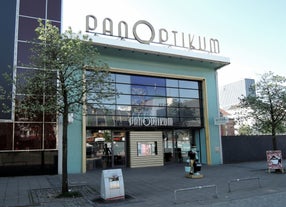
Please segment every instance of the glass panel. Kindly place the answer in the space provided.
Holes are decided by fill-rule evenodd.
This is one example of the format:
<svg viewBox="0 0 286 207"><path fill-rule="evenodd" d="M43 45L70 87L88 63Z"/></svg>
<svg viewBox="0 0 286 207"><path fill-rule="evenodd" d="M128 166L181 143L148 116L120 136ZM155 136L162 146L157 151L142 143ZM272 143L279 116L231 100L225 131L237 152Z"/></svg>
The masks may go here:
<svg viewBox="0 0 286 207"><path fill-rule="evenodd" d="M87 114L90 115L114 115L115 113L115 105L105 105L104 108L98 108L98 106L96 107L95 105L93 109L92 106L92 104L91 106L89 103L88 108Z"/></svg>
<svg viewBox="0 0 286 207"><path fill-rule="evenodd" d="M18 65L30 65L30 58L32 54L31 49L32 45L28 43L20 42L18 42L18 47L17 56L18 60L17 61Z"/></svg>
<svg viewBox="0 0 286 207"><path fill-rule="evenodd" d="M116 86L117 92L120 94L131 94L131 86L127 84L118 84L117 82Z"/></svg>
<svg viewBox="0 0 286 207"><path fill-rule="evenodd" d="M137 106L132 106L132 116L141 116L139 117L145 116L149 117L152 116L157 117L155 116L166 117L166 107L157 107Z"/></svg>
<svg viewBox="0 0 286 207"><path fill-rule="evenodd" d="M45 96L45 113L44 120L47 122L56 122L57 116L56 103L55 104L56 100L57 102L56 97L50 96Z"/></svg>
<svg viewBox="0 0 286 207"><path fill-rule="evenodd" d="M23 15L37 17L44 19L45 18L45 14L46 0L21 0L20 3L20 15Z"/></svg>
<svg viewBox="0 0 286 207"><path fill-rule="evenodd" d="M129 126L129 122L130 116L117 116L115 121L115 125L118 126Z"/></svg>
<svg viewBox="0 0 286 207"><path fill-rule="evenodd" d="M99 102L97 102L98 98L97 100L98 95L95 93L89 93L87 98L87 102L90 103L95 103L96 106L96 103L101 104L99 103L106 104L115 104L115 96L111 94L110 95L108 98L104 98Z"/></svg>
<svg viewBox="0 0 286 207"><path fill-rule="evenodd" d="M13 128L13 124L11 123L0 123L0 150L12 150L12 140Z"/></svg>
<svg viewBox="0 0 286 207"><path fill-rule="evenodd" d="M61 19L61 0L48 0L48 6L47 13L48 19L60 21Z"/></svg>
<svg viewBox="0 0 286 207"><path fill-rule="evenodd" d="M180 103L181 107L199 107L200 105L200 100L198 99L192 99L180 98Z"/></svg>
<svg viewBox="0 0 286 207"><path fill-rule="evenodd" d="M30 103L32 101L34 106L37 102L39 106L42 105L43 105L43 97L41 96L32 96L22 95L18 95L16 96L15 105L15 117L16 121L42 121L43 119L43 113L40 109L40 107L38 108L35 107L35 108L30 107L29 110L23 105L23 102L25 102L25 105Z"/></svg>
<svg viewBox="0 0 286 207"><path fill-rule="evenodd" d="M183 117L200 117L200 112L199 108L183 107L184 108L180 108L180 116Z"/></svg>
<svg viewBox="0 0 286 207"><path fill-rule="evenodd" d="M179 92L178 88L167 88L167 96L174 97L179 97Z"/></svg>
<svg viewBox="0 0 286 207"><path fill-rule="evenodd" d="M118 95L117 100L117 104L123 104L130 105L131 101L131 96L129 95Z"/></svg>
<svg viewBox="0 0 286 207"><path fill-rule="evenodd" d="M180 97L193 98L199 98L199 91L197 90L181 89L179 89Z"/></svg>
<svg viewBox="0 0 286 207"><path fill-rule="evenodd" d="M125 141L126 141L125 132L121 132L120 131L116 132L113 132L113 148L114 162L114 166L125 166L126 164L126 158Z"/></svg>
<svg viewBox="0 0 286 207"><path fill-rule="evenodd" d="M167 109L167 113L168 115L166 116L171 117L178 117L179 119L179 109L178 108L168 107Z"/></svg>
<svg viewBox="0 0 286 207"><path fill-rule="evenodd" d="M164 97L158 97L148 96L144 96L145 101L144 104L146 106L166 106L166 98ZM139 98L138 96L137 98Z"/></svg>
<svg viewBox="0 0 286 207"><path fill-rule="evenodd" d="M130 79L130 75L118 74L116 74L116 82L119 83L125 83L130 84L131 83Z"/></svg>
<svg viewBox="0 0 286 207"><path fill-rule="evenodd" d="M166 79L166 86L169 87L173 87L177 88L178 86L178 80L172 79Z"/></svg>
<svg viewBox="0 0 286 207"><path fill-rule="evenodd" d="M196 81L183 80L179 80L179 87L182 88L194 89L198 89L198 82Z"/></svg>
<svg viewBox="0 0 286 207"><path fill-rule="evenodd" d="M37 149L41 149L42 147L42 132L43 134L42 124L22 123L16 123L15 126L15 137L14 142L15 140L14 147L15 145L15 150L24 150Z"/></svg>
<svg viewBox="0 0 286 207"><path fill-rule="evenodd" d="M170 107L178 107L179 105L179 99L175 98L167 98L167 106Z"/></svg>
<svg viewBox="0 0 286 207"><path fill-rule="evenodd" d="M180 124L181 126L190 127L200 127L201 125L201 119L199 118L192 117L194 118L181 118L181 122Z"/></svg>
<svg viewBox="0 0 286 207"><path fill-rule="evenodd" d="M44 127L45 125L44 140L44 148L47 149L56 149L57 147L56 130L56 124L45 124Z"/></svg>
<svg viewBox="0 0 286 207"><path fill-rule="evenodd" d="M24 17L20 17L19 19L19 23L18 38L20 40L29 40L29 41L33 40L37 37L36 34L35 30L39 25L38 21L37 19L33 19Z"/></svg>
<svg viewBox="0 0 286 207"><path fill-rule="evenodd" d="M115 124L115 117L113 116L101 116L103 115L93 116L89 115L88 117L87 115L87 126L114 126Z"/></svg>
<svg viewBox="0 0 286 207"><path fill-rule="evenodd" d="M178 160L180 162L186 162L186 161L188 158L188 152L190 151L191 147L191 135L189 134L189 130L177 130L173 132L175 132L175 136L177 139L177 148L175 151L175 156Z"/></svg>
<svg viewBox="0 0 286 207"><path fill-rule="evenodd" d="M131 82L132 84L149 85L156 87L161 86L161 87L165 87L166 83L165 79L163 78L152 77L142 76L138 76L132 75L131 78Z"/></svg>
<svg viewBox="0 0 286 207"><path fill-rule="evenodd" d="M86 117L87 125L88 126L96 126L97 124L97 117L95 116L89 115Z"/></svg>
<svg viewBox="0 0 286 207"><path fill-rule="evenodd" d="M166 89L162 87L153 86L149 87L151 86L148 86L132 85L131 87L131 91L132 95L141 95L158 96L166 96Z"/></svg>
<svg viewBox="0 0 286 207"><path fill-rule="evenodd" d="M27 93L30 91L29 90L35 94L44 94L42 93L49 94L55 94L57 89L57 75L55 71L48 70L44 71L44 70L33 69L17 68L17 93ZM42 84L45 83L47 84Z"/></svg>

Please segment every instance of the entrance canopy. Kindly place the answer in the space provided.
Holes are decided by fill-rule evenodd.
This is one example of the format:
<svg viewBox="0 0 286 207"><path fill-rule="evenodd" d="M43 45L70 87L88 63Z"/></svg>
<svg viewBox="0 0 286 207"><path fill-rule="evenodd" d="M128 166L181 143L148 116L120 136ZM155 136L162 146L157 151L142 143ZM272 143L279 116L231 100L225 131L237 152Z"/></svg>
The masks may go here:
<svg viewBox="0 0 286 207"><path fill-rule="evenodd" d="M128 50L134 52L138 52L148 54L154 54L160 56L174 57L182 59L186 59L192 61L192 64L200 67L211 68L216 70L221 68L231 63L229 57L220 56L214 53L209 53L204 51L192 50L186 48L174 47L152 43L153 44L142 44L128 40L115 39L98 36L93 36L91 37L95 45L109 48L113 48L121 50Z"/></svg>

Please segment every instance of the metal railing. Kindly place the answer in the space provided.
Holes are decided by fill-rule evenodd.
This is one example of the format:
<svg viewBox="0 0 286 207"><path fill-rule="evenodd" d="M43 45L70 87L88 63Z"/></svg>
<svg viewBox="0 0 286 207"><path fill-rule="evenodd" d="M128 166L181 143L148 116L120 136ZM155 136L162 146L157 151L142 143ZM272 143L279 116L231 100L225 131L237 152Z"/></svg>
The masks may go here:
<svg viewBox="0 0 286 207"><path fill-rule="evenodd" d="M177 193L179 192L186 191L197 190L201 190L205 188L215 188L215 197L218 198L217 186L215 185L206 185L204 186L197 186L188 188L176 189L174 192L174 201L176 204L177 200Z"/></svg>
<svg viewBox="0 0 286 207"><path fill-rule="evenodd" d="M235 179L228 181L228 192L231 192L231 183L244 181L257 180L258 180L258 184L261 189L261 187L260 178L258 177L250 177L248 178L241 178Z"/></svg>

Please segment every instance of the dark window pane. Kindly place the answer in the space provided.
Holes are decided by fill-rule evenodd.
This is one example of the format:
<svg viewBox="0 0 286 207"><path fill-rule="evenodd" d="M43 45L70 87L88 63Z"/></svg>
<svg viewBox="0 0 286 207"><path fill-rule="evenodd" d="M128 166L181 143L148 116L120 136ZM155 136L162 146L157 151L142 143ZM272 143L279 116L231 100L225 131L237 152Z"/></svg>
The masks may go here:
<svg viewBox="0 0 286 207"><path fill-rule="evenodd" d="M60 21L61 19L61 0L48 0L48 9L47 13L48 19Z"/></svg>
<svg viewBox="0 0 286 207"><path fill-rule="evenodd" d="M39 25L38 20L36 19L28 18L24 17L20 17L19 19L19 23L18 38L20 40L26 41L27 40L32 41L30 40L35 40L36 36L36 34L35 30Z"/></svg>
<svg viewBox="0 0 286 207"><path fill-rule="evenodd" d="M184 108L180 108L180 117L194 117L199 118L200 116L200 112L199 108L195 108L183 107Z"/></svg>
<svg viewBox="0 0 286 207"><path fill-rule="evenodd" d="M165 87L166 83L165 79L163 78L152 77L142 76L138 76L132 75L131 78L131 82L132 84L149 85L156 87L161 86L161 87Z"/></svg>
<svg viewBox="0 0 286 207"><path fill-rule="evenodd" d="M115 124L114 116L102 116L98 115L100 116L88 116L87 119L87 126L114 126Z"/></svg>
<svg viewBox="0 0 286 207"><path fill-rule="evenodd" d="M57 22L51 21L52 25L57 27L59 30L60 32L61 30L61 23Z"/></svg>
<svg viewBox="0 0 286 207"><path fill-rule="evenodd" d="M0 150L12 150L12 135L13 127L12 123L0 123Z"/></svg>
<svg viewBox="0 0 286 207"><path fill-rule="evenodd" d="M166 117L166 107L156 107L140 106L132 106L132 116L138 116L143 117L141 116L156 117L158 116L162 117Z"/></svg>
<svg viewBox="0 0 286 207"><path fill-rule="evenodd" d="M20 3L20 15L24 15L28 16L37 17L44 19L45 18L45 14L46 0L21 0Z"/></svg>
<svg viewBox="0 0 286 207"><path fill-rule="evenodd" d="M183 107L197 107L201 106L198 104L200 104L199 99L193 99L181 98L180 101L180 106Z"/></svg>
<svg viewBox="0 0 286 207"><path fill-rule="evenodd" d="M179 118L179 109L175 107L168 107L167 110L167 116L170 117L174 117L172 118L177 117Z"/></svg>
<svg viewBox="0 0 286 207"><path fill-rule="evenodd" d="M28 43L20 42L18 42L18 57L17 55L18 59L18 65L31 65L31 60L30 58L32 54L31 49L32 45Z"/></svg>
<svg viewBox="0 0 286 207"><path fill-rule="evenodd" d="M45 124L44 127L45 125L44 138L44 148L47 149L56 149L57 140L56 139L56 124Z"/></svg>
<svg viewBox="0 0 286 207"><path fill-rule="evenodd" d="M16 75L17 79L16 92L17 94L21 94L28 93L27 87L33 83L32 80L32 79L39 70L30 69L18 68L17 69L17 73Z"/></svg>
<svg viewBox="0 0 286 207"><path fill-rule="evenodd" d="M40 106L43 105L43 97L41 96L34 96L22 95L18 95L16 96L15 107L15 117L16 121L42 121L43 119L43 111L42 111Z"/></svg>
<svg viewBox="0 0 286 207"><path fill-rule="evenodd" d="M22 123L16 123L15 126L15 140L14 138L15 143L14 144L15 150L24 150L37 149L41 149L42 147L42 134L43 130L42 128L42 124Z"/></svg>
<svg viewBox="0 0 286 207"><path fill-rule="evenodd" d="M197 127L201 126L201 119L199 118L194 117L192 118L181 118L181 124L180 124L181 126L190 127Z"/></svg>
<svg viewBox="0 0 286 207"><path fill-rule="evenodd" d="M45 96L44 107L45 118L43 119L47 122L56 122L57 114L57 103L56 105L57 100L56 96Z"/></svg>
<svg viewBox="0 0 286 207"><path fill-rule="evenodd" d="M150 106L166 106L166 98L164 97L147 96L146 96L144 96L144 100L145 98L144 104L141 105Z"/></svg>

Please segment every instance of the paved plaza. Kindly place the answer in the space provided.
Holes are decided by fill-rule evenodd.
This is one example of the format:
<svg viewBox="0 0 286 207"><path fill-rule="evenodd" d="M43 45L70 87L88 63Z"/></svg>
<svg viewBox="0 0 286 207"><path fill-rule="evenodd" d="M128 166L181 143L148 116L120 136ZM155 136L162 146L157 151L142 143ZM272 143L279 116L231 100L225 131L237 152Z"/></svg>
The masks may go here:
<svg viewBox="0 0 286 207"><path fill-rule="evenodd" d="M61 175L30 176L8 177L0 177L0 206L6 207L11 206L48 206L55 207L72 206L88 207L97 206L101 207L120 206L130 206L135 207L148 206L152 207L171 206L181 207L190 206L209 206L220 207L255 206L257 207L268 206L282 207L286 206L286 174L278 173L268 173L266 160L265 162L254 162L208 166L203 165L201 173L205 176L200 179L190 179L185 177L184 168L184 164L169 164L162 167L134 168L126 168L122 169L125 193L125 200L112 201L106 202L100 197L101 170L90 171L84 174L75 174L69 175L70 187L72 191L80 191L84 196L76 198L55 198L54 195L61 191Z"/></svg>

